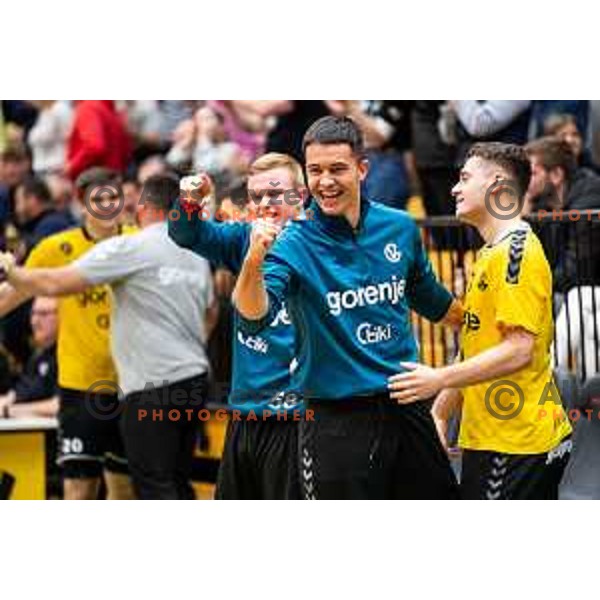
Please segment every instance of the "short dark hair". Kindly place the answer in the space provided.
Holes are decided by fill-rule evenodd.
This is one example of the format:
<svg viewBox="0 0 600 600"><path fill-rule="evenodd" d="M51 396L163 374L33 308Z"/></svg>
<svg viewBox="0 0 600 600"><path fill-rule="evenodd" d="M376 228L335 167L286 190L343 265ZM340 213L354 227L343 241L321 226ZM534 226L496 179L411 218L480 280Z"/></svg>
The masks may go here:
<svg viewBox="0 0 600 600"><path fill-rule="evenodd" d="M364 156L364 141L361 129L353 120L348 117L325 116L313 123L306 132L303 139L303 152L305 153L308 146L312 144L348 144L355 155L361 158Z"/></svg>
<svg viewBox="0 0 600 600"><path fill-rule="evenodd" d="M122 184L130 184L134 185L139 188L141 185L135 175L125 175L122 180Z"/></svg>
<svg viewBox="0 0 600 600"><path fill-rule="evenodd" d="M19 186L25 195L29 196L33 196L38 199L39 202L43 204L48 205L52 203L52 196L49 187L43 179L37 176L32 175L28 175Z"/></svg>
<svg viewBox="0 0 600 600"><path fill-rule="evenodd" d="M529 156L535 156L539 161L545 170L549 171L555 168L561 168L565 174L565 179L570 182L577 167L577 160L569 143L559 137L553 136L546 136L533 141L526 145L525 150Z"/></svg>
<svg viewBox="0 0 600 600"><path fill-rule="evenodd" d="M152 207L162 211L169 211L180 194L179 182L179 178L173 174L168 173L166 174L159 174L150 176L144 183L142 197L142 203L148 202Z"/></svg>
<svg viewBox="0 0 600 600"><path fill-rule="evenodd" d="M518 145L498 142L480 142L472 145L466 156L465 161L471 158L478 158L495 164L505 170L509 176L515 183L521 195L524 194L529 186L531 175L531 165L527 154L524 148Z"/></svg>
<svg viewBox="0 0 600 600"><path fill-rule="evenodd" d="M92 167L82 172L75 181L75 188L79 197L82 198L90 186L96 187L105 186L111 186L118 187L121 182L121 177L118 172L108 168L102 167Z"/></svg>
<svg viewBox="0 0 600 600"><path fill-rule="evenodd" d="M4 162L21 162L30 158L26 147L21 143L13 143L7 145L0 153L0 159Z"/></svg>

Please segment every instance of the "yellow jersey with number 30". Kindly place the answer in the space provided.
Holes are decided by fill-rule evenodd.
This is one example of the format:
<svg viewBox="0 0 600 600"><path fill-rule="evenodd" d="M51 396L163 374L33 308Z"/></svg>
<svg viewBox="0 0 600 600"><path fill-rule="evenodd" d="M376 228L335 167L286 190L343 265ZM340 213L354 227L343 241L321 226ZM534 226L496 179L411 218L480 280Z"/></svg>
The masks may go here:
<svg viewBox="0 0 600 600"><path fill-rule="evenodd" d="M100 381L118 381L110 350L110 336L111 292L108 285L96 285L90 287L81 293L60 297L58 305L58 337L57 346L58 382L60 387L81 391L86 391L94 383ZM84 227L78 227L44 238L31 252L26 262L27 268L54 268L68 265L91 249L96 243ZM137 229L133 227L122 227L118 233L133 233Z"/></svg>
<svg viewBox="0 0 600 600"><path fill-rule="evenodd" d="M525 222L492 245L487 245L480 251L471 276L464 302L465 308L462 330L462 352L464 361L502 343L502 327L519 327L533 334L535 338L532 361L527 367L504 377L463 388L463 408L459 445L465 449L486 450L511 454L541 454L549 451L571 432L571 427L563 408L559 393L553 381L550 347L553 336L552 295L552 278L550 268L539 240Z"/></svg>

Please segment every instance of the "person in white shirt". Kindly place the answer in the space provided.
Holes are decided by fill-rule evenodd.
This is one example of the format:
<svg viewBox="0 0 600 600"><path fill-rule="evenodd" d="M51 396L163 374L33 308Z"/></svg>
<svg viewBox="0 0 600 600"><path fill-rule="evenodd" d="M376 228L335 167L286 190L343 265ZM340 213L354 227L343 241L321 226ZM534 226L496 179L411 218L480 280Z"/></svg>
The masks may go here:
<svg viewBox="0 0 600 600"><path fill-rule="evenodd" d="M28 143L32 151L33 161L33 170L38 174L48 174L62 171L65 163L66 151L66 143L72 123L73 116L71 106L67 101L47 100L33 101L40 111L35 124L29 132Z"/></svg>
<svg viewBox="0 0 600 600"><path fill-rule="evenodd" d="M568 293L558 316L556 323L555 350L558 368L569 369L569 357L573 357L575 364L575 370L579 378L587 378L600 371L600 286L583 286L572 288Z"/></svg>

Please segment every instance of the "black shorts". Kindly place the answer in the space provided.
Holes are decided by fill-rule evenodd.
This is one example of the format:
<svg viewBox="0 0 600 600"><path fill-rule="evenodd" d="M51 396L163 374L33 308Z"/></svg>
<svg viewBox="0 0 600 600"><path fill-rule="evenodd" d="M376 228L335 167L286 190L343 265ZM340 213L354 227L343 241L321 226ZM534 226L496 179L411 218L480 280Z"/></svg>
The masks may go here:
<svg viewBox="0 0 600 600"><path fill-rule="evenodd" d="M464 450L462 455L461 496L465 499L507 499L524 500L531 499L543 500L558 499L558 488L572 449L572 441L570 436L553 449L547 453L531 455L518 455L476 450Z"/></svg>
<svg viewBox="0 0 600 600"><path fill-rule="evenodd" d="M332 401L308 401L307 408L314 411L314 421L300 421L300 477L305 499L458 499L458 486L447 456L442 447L430 414L431 402L421 402L408 405L399 405L386 394Z"/></svg>
<svg viewBox="0 0 600 600"><path fill-rule="evenodd" d="M301 499L297 466L299 421L270 419L253 421L248 421L243 418L239 421L229 420L223 456L219 470L216 495L216 499Z"/></svg>
<svg viewBox="0 0 600 600"><path fill-rule="evenodd" d="M136 495L140 499L159 500L194 499L195 495L191 482L193 459L199 425L198 411L203 408L208 388L208 378L205 373L158 388L150 387L144 391L134 392L125 397L125 407L120 422L128 458L131 478Z"/></svg>
<svg viewBox="0 0 600 600"><path fill-rule="evenodd" d="M122 474L128 473L123 442L119 430L119 421L122 407L116 395L102 394L88 394L82 391L61 388L60 392L58 464L62 467L64 477L68 479L93 478L100 476L103 469Z"/></svg>

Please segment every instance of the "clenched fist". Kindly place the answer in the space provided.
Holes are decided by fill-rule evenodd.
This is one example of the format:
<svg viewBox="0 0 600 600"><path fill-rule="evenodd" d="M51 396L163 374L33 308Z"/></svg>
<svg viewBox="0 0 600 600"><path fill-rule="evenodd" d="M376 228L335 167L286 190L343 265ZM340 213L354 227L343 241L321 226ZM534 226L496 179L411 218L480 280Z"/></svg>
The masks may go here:
<svg viewBox="0 0 600 600"><path fill-rule="evenodd" d="M208 174L201 173L193 176L188 176L181 179L180 184L180 194L181 202L190 206L204 206L214 194L214 185Z"/></svg>
<svg viewBox="0 0 600 600"><path fill-rule="evenodd" d="M248 252L248 257L255 262L261 263L264 259L269 249L271 248L282 229L281 224L271 219L258 219L253 223L249 249Z"/></svg>

